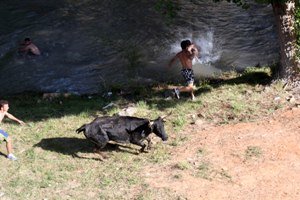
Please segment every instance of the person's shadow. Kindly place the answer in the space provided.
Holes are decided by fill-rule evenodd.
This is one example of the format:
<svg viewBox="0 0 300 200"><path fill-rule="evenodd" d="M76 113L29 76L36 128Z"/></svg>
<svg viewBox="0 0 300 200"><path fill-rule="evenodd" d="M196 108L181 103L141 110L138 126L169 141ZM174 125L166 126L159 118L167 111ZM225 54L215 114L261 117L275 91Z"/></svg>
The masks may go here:
<svg viewBox="0 0 300 200"><path fill-rule="evenodd" d="M8 157L7 156L7 155L1 152L0 151L0 156Z"/></svg>
<svg viewBox="0 0 300 200"><path fill-rule="evenodd" d="M95 145L91 142L88 140L84 138L75 138L60 137L56 138L49 138L43 139L38 143L32 146L35 147L39 147L45 150L50 151L61 153L65 155L67 155L78 158L89 159L102 160L100 156L98 155L97 154L97 158L90 158L79 156L78 153L95 153L94 149ZM137 154L131 150L129 149L134 149L128 146L121 145L108 143L102 150L101 148L101 152L110 152L115 151L132 153L133 154Z"/></svg>

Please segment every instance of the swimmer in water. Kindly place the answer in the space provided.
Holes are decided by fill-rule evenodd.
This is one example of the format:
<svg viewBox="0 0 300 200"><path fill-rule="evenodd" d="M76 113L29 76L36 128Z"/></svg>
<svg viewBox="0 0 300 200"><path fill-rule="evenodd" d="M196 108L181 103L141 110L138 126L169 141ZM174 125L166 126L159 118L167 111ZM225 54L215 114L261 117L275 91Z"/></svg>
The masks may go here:
<svg viewBox="0 0 300 200"><path fill-rule="evenodd" d="M32 43L31 39L29 38L25 38L23 43L21 43L21 47L19 48L19 52L22 52L26 54L39 55L41 54L40 51L36 45Z"/></svg>

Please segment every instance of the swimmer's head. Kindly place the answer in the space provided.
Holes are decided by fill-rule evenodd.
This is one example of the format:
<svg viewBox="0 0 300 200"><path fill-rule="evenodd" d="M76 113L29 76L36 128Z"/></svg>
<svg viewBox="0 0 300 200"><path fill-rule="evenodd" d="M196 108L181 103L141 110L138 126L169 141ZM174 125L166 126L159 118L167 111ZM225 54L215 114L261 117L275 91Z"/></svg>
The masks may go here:
<svg viewBox="0 0 300 200"><path fill-rule="evenodd" d="M181 42L181 46L182 50L186 50L185 49L192 44L190 40L184 40Z"/></svg>
<svg viewBox="0 0 300 200"><path fill-rule="evenodd" d="M25 44L30 44L31 43L31 39L29 38L25 38L24 41Z"/></svg>

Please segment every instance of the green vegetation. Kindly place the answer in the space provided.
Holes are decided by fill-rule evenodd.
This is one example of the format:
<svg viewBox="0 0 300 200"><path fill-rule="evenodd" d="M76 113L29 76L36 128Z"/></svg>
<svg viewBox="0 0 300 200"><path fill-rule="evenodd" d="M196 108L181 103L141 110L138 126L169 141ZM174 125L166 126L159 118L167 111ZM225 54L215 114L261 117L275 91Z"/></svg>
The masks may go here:
<svg viewBox="0 0 300 200"><path fill-rule="evenodd" d="M175 165L174 166L175 169L184 170L185 170L190 168L190 164L187 162L182 162L178 163Z"/></svg>
<svg viewBox="0 0 300 200"><path fill-rule="evenodd" d="M142 54L140 53L141 51L135 46L130 46L124 50L124 59L126 60L127 64L128 75L130 78L134 78L137 72L137 69L142 66L140 65L142 64L141 62Z"/></svg>
<svg viewBox="0 0 300 200"><path fill-rule="evenodd" d="M246 150L245 151L245 155L246 159L255 158L257 158L261 156L262 154L262 149L258 146L248 146Z"/></svg>
<svg viewBox="0 0 300 200"><path fill-rule="evenodd" d="M0 158L1 177L0 190L6 199L176 199L180 198L172 191L165 189L153 189L144 178L151 173L151 165L160 166L162 170L170 162L172 149L190 141L189 132L184 129L193 121L201 120L205 122L220 124L256 120L271 113L280 108L289 104L285 99L286 94L279 82L270 84L272 78L268 67L259 69L249 69L243 74L227 73L217 80L206 80L205 84L199 85L196 93L197 101L190 101L188 95L182 95L181 100L165 98L164 94L165 89L161 90L162 86L156 85L149 87L114 88L110 97L94 96L71 96L67 98L59 97L52 100L45 100L38 94L28 94L6 97L10 102L10 112L27 123L27 126L20 126L6 119L0 126L12 136L16 155L20 159L16 162L12 162L3 157L6 152L4 142L1 143L0 150L3 154ZM98 154L93 153L93 144L85 139L83 134L76 134L75 130L83 124L89 122L99 115L113 115L130 105L137 109L135 116L153 118L173 112L167 119L165 127L170 139L166 145L154 137L154 142L153 148L149 153L137 154L139 147L132 145L108 145L103 151L109 158L100 162ZM204 178L209 180L217 176L222 179L231 180L230 173L225 170L219 169L212 163L203 159L207 153L204 149L198 149L196 158L201 161L196 165L186 162L178 162L172 170L195 170L196 177ZM245 155L252 156L259 155L258 148L248 148ZM113 106L104 109L102 108L112 102ZM180 178L181 174L177 174L174 178Z"/></svg>
<svg viewBox="0 0 300 200"><path fill-rule="evenodd" d="M198 169L197 176L201 176L199 177L206 179L211 180L211 177L212 171L210 163L206 162L201 162L199 166L196 168Z"/></svg>

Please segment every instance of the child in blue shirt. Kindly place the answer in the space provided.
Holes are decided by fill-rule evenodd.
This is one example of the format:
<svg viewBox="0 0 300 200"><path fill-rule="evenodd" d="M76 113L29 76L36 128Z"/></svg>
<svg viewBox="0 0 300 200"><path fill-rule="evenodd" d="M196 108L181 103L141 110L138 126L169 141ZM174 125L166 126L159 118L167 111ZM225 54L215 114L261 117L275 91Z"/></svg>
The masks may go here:
<svg viewBox="0 0 300 200"><path fill-rule="evenodd" d="M0 100L0 124L5 116L17 122L22 125L24 125L26 124L22 121L13 116L12 114L8 113L9 105L8 101L4 100ZM8 156L7 154L7 158L14 161L15 160L17 160L17 158L13 155L12 150L13 152L12 144L12 140L11 138L4 130L0 129L0 140L2 140L6 141L6 145Z"/></svg>

